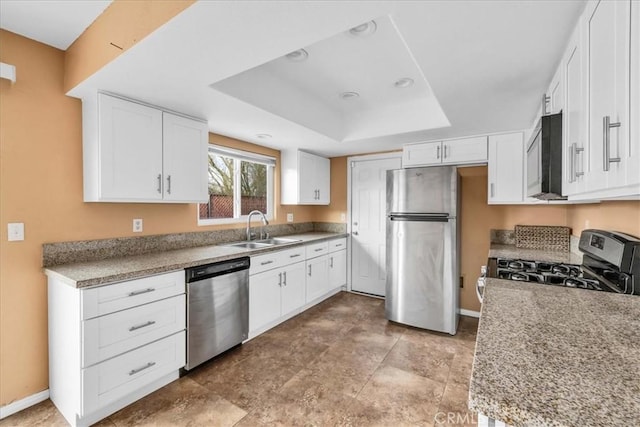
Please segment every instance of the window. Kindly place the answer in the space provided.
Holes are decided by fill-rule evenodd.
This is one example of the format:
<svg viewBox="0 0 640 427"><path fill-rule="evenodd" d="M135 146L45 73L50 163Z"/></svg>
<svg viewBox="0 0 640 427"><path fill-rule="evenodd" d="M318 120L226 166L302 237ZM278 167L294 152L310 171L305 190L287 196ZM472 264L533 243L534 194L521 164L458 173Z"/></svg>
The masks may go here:
<svg viewBox="0 0 640 427"><path fill-rule="evenodd" d="M199 213L198 224L203 225L230 222L236 222L246 220L246 216L253 210L259 210L265 213L268 219L273 219L273 178L275 163L274 158L253 153L217 146L210 145L208 157L209 165L208 172L209 203L199 203Z"/></svg>

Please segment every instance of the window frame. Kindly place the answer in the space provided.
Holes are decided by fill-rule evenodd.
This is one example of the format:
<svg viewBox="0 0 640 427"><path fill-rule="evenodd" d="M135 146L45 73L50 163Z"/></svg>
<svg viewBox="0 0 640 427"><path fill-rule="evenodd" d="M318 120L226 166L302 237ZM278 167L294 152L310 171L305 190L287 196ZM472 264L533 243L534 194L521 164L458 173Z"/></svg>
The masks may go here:
<svg viewBox="0 0 640 427"><path fill-rule="evenodd" d="M266 196L267 206L267 211L265 214L268 220L272 220L275 216L274 208L275 186L274 179L276 163L276 158L274 157L251 152L212 144L208 144L207 156L214 154L225 157L232 158L234 162L233 212L234 218L212 218L200 219L200 205L205 203L197 203L198 209L196 209L197 225L202 226L225 224L243 223L247 221L248 215L240 215L241 209L241 170L240 163L244 161L261 164L267 166L267 192ZM255 221L261 220L259 216L254 216ZM209 183L207 173L207 187Z"/></svg>

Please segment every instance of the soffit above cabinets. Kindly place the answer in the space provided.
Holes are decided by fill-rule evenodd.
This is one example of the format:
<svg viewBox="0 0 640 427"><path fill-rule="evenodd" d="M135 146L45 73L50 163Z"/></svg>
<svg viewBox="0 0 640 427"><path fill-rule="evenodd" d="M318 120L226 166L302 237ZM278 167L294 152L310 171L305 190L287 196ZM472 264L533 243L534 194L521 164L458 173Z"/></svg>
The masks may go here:
<svg viewBox="0 0 640 427"><path fill-rule="evenodd" d="M0 28L10 31L65 51L103 11L111 4L112 0L1 0L0 5Z"/></svg>
<svg viewBox="0 0 640 427"><path fill-rule="evenodd" d="M336 141L345 142L449 126L448 121L421 70L418 66L397 28L389 16L383 16L351 29L347 28L337 34L248 70L212 84L211 88L320 133Z"/></svg>
<svg viewBox="0 0 640 427"><path fill-rule="evenodd" d="M91 91L103 90L208 120L210 131L277 149L301 148L327 157L399 149L405 143L509 131L530 127L540 101L585 2L581 0L554 2L521 0L512 2L480 1L433 1L284 1L270 2L198 1L70 91L69 96L82 97ZM350 29L373 20L377 23L376 33L361 39L347 35ZM284 57L299 49L307 50L307 61L293 62ZM403 77L413 78L413 86L397 89L393 83ZM361 96L342 101L339 92L358 92ZM258 138L259 134L270 134L271 138Z"/></svg>

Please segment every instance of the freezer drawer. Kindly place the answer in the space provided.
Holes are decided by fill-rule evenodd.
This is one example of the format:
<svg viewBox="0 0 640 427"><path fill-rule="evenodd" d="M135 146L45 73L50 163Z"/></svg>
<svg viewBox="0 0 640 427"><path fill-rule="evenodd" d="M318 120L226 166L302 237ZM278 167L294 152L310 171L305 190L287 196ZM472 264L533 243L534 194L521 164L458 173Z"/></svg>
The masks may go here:
<svg viewBox="0 0 640 427"><path fill-rule="evenodd" d="M385 311L388 319L400 323L431 330L455 334L457 322L457 265L455 259L457 255L456 240L456 218L432 217L411 218L411 215L387 218L387 274Z"/></svg>

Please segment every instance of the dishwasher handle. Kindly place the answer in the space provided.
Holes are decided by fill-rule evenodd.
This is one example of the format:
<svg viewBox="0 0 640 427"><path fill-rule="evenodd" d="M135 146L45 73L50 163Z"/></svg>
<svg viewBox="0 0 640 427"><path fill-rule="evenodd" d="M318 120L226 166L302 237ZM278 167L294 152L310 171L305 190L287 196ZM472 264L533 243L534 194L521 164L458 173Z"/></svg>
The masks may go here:
<svg viewBox="0 0 640 427"><path fill-rule="evenodd" d="M250 265L250 257L244 257L227 261L199 266L186 269L186 279L187 283L190 283L207 279L243 270L249 269Z"/></svg>

